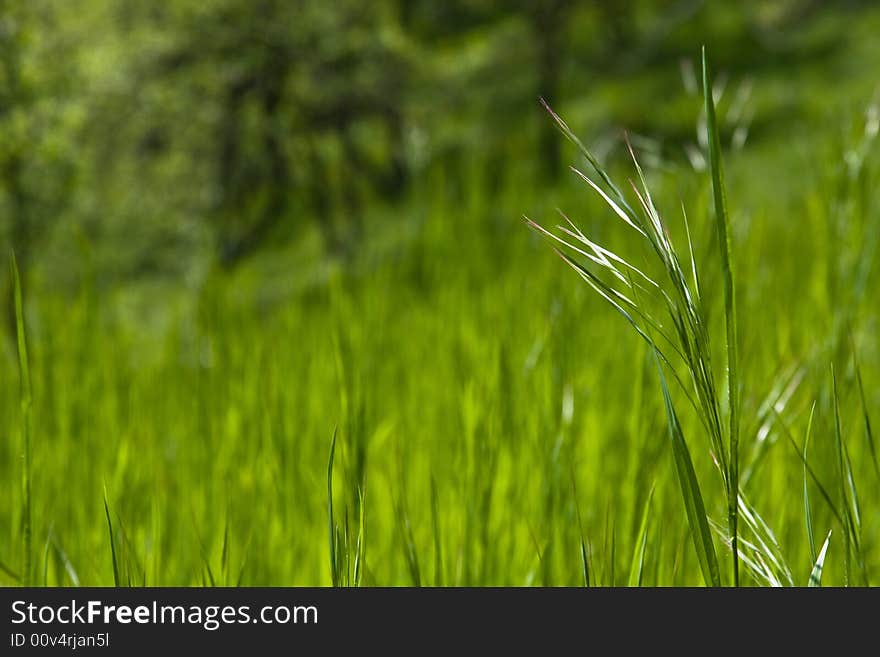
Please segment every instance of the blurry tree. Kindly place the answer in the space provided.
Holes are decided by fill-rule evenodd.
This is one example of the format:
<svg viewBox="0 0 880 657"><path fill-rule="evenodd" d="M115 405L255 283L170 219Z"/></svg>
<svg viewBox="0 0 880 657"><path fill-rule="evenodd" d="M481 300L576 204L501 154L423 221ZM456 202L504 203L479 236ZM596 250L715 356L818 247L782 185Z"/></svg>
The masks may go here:
<svg viewBox="0 0 880 657"><path fill-rule="evenodd" d="M73 148L70 137L72 121L67 101L73 73L65 64L63 47L52 28L55 17L51 3L39 0L28 3L0 0L0 222L6 241L16 252L20 269L26 270L37 242L44 233L54 214L60 211L70 192L75 167Z"/></svg>
<svg viewBox="0 0 880 657"><path fill-rule="evenodd" d="M73 190L77 165L73 135L79 117L69 100L76 76L66 56L68 47L56 27L57 13L55 5L47 0L18 1L0 0L0 240L6 252L0 259L5 262L9 248L15 252L22 277L26 279L29 269L51 225L66 213ZM3 274L0 290L6 289L8 276Z"/></svg>
<svg viewBox="0 0 880 657"><path fill-rule="evenodd" d="M213 213L218 219L217 237L219 258L230 266L256 249L271 235L289 235L294 214L316 215L329 250L344 251L359 231L364 189L391 198L404 189L407 171L403 145L408 68L404 40L395 29L393 15L383 3L308 0L292 3L275 0L218 0L187 5L174 32L174 43L155 61L154 76L181 92L197 75L207 78L200 102L212 105L209 147L215 164Z"/></svg>
<svg viewBox="0 0 880 657"><path fill-rule="evenodd" d="M857 2L818 3L811 0L773 0L748 8L689 0L445 0L291 0L170 0L154 3L119 0L0 0L0 240L14 247L25 271L38 259L70 277L80 254L69 246L74 238L111 278L188 275L211 259L232 267L265 246L293 238L313 221L329 253L348 256L357 248L364 216L374 202L394 202L425 169L444 171L437 186L450 195L477 188L472 197L493 198L514 169L553 176L560 170L562 141L536 103L540 95L559 108L588 97L595 76L628 77L650 65L669 71L710 35L719 60L737 62L745 67L778 65L790 40L776 37L826 5L857 6ZM630 126L653 115L636 106Z"/></svg>
<svg viewBox="0 0 880 657"><path fill-rule="evenodd" d="M551 105L560 100L561 86L561 71L568 54L566 48L566 28L570 13L575 3L571 0L521 0L522 9L527 19L532 40L535 45L536 95L542 97ZM548 120L542 124L539 139L539 145L543 160L543 172L554 177L558 176L561 168L561 140L552 122Z"/></svg>

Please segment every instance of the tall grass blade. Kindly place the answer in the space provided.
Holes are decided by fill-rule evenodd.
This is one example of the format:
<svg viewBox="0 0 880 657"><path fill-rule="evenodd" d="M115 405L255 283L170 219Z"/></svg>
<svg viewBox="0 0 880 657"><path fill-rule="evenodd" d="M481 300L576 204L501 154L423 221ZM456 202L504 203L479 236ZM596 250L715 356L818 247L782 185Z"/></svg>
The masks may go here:
<svg viewBox="0 0 880 657"><path fill-rule="evenodd" d="M728 446L728 520L733 558L733 574L735 587L739 585L737 531L739 476L739 389L738 366L738 335L734 278L734 268L729 221L720 148L720 140L716 118L711 75L706 48L702 47L703 87L707 125L706 125L716 224L721 259L724 288L728 386L729 425Z"/></svg>
<svg viewBox="0 0 880 657"><path fill-rule="evenodd" d="M580 552L582 572L583 582L585 587L591 587L589 557L588 550L585 539L581 533L580 540Z"/></svg>
<svg viewBox="0 0 880 657"><path fill-rule="evenodd" d="M228 585L228 571L229 549L229 508L227 503L226 513L225 516L223 538L221 550L221 578L224 585Z"/></svg>
<svg viewBox="0 0 880 657"><path fill-rule="evenodd" d="M803 488L805 519L806 528L810 552L811 557L815 558L816 554L816 550L812 520L812 511L809 494L808 483L808 449L810 440L815 407L815 402L811 408L806 433L803 450Z"/></svg>
<svg viewBox="0 0 880 657"><path fill-rule="evenodd" d="M61 546L53 533L51 537L53 547L57 557L60 561L71 582L72 586L76 587L80 587L80 581L76 571L68 556Z"/></svg>
<svg viewBox="0 0 880 657"><path fill-rule="evenodd" d="M21 577L13 570L7 565L4 562L0 561L0 573L2 573L12 581L17 584L21 584Z"/></svg>
<svg viewBox="0 0 880 657"><path fill-rule="evenodd" d="M434 584L439 587L444 585L443 548L443 544L440 526L439 513L439 502L436 481L432 474L430 481L431 524L432 528L434 549Z"/></svg>
<svg viewBox="0 0 880 657"><path fill-rule="evenodd" d="M836 520L844 527L845 522L842 514L835 504L829 491L823 484L806 459L802 450L798 445L791 434L791 430L777 413L777 418L785 433L793 450L800 460L806 473L807 473Z"/></svg>
<svg viewBox="0 0 880 657"><path fill-rule="evenodd" d="M193 515L192 521L197 540L199 544L200 556L204 570L203 575L203 581L207 575L207 584L211 587L216 587L216 582L210 562L210 553L199 532L195 516Z"/></svg>
<svg viewBox="0 0 880 657"><path fill-rule="evenodd" d="M832 365L831 373L834 415L834 431L835 441L837 446L841 501L847 526L845 530L845 537L852 546L854 555L862 575L864 585L869 585L868 576L861 544L862 537L860 504L848 448L842 434L836 376ZM847 550L847 559L850 551Z"/></svg>
<svg viewBox="0 0 880 657"><path fill-rule="evenodd" d="M682 212L686 233L691 270L694 287L694 296L696 301L699 302L701 297L699 277L697 268L695 255L692 241L690 228L684 203L682 203Z"/></svg>
<svg viewBox="0 0 880 657"><path fill-rule="evenodd" d="M16 258L13 251L11 258L11 271L13 283L14 306L20 385L21 429L21 437L23 446L24 462L22 476L22 528L23 534L22 585L27 586L32 584L33 555L32 536L32 510L31 487L32 480L31 421L32 393L23 306L23 299L20 276Z"/></svg>
<svg viewBox="0 0 880 657"><path fill-rule="evenodd" d="M842 513L845 554L845 585L849 586L851 579L851 553L855 548L854 544L857 539L854 535L855 527L849 502L846 483L847 479L847 471L841 427L836 375L832 364L831 368L832 390L832 399L834 419L833 432L837 456L839 495Z"/></svg>
<svg viewBox="0 0 880 657"><path fill-rule="evenodd" d="M694 544L705 583L709 586L721 587L721 583L716 554L704 503L688 448L683 435L681 427L674 409L666 380L661 367L658 361L658 368L672 444L675 467L685 505Z"/></svg>
<svg viewBox="0 0 880 657"><path fill-rule="evenodd" d="M399 535L404 549L404 554L408 572L413 586L417 587L421 587L421 573L418 558L418 551L416 547L411 523L402 500L397 504L398 528Z"/></svg>
<svg viewBox="0 0 880 657"><path fill-rule="evenodd" d="M862 412L866 438L875 474L880 482L880 462L877 451L868 410L868 406L864 389L858 357L853 344L853 359Z"/></svg>
<svg viewBox="0 0 880 657"><path fill-rule="evenodd" d="M820 587L824 564L832 532L830 529L810 574L808 586L811 587Z"/></svg>
<svg viewBox="0 0 880 657"><path fill-rule="evenodd" d="M43 560L43 569L42 578L40 586L44 587L48 587L48 579L49 561L51 545L51 530L47 537L44 545Z"/></svg>
<svg viewBox="0 0 880 657"><path fill-rule="evenodd" d="M616 524L612 519L611 523L610 534L610 574L608 582L609 586L616 586ZM608 531L606 527L606 532Z"/></svg>
<svg viewBox="0 0 880 657"><path fill-rule="evenodd" d="M846 481L851 507L850 505L854 527L857 537L861 537L861 514L858 491L857 490L852 465L850 458L848 448L844 440L842 444L846 471Z"/></svg>
<svg viewBox="0 0 880 657"><path fill-rule="evenodd" d="M582 573L583 583L585 587L591 587L591 570L588 550L584 530L581 511L577 495L577 490L573 470L571 474L572 487L575 509L578 524Z"/></svg>
<svg viewBox="0 0 880 657"><path fill-rule="evenodd" d="M333 498L333 469L337 437L338 427L335 427L332 437L329 454L327 470L328 519L329 529L329 554L332 585L335 587L340 585L338 569L337 550L337 531L334 517Z"/></svg>
<svg viewBox="0 0 880 657"><path fill-rule="evenodd" d="M738 501L739 516L742 521L742 530L740 536L740 540L744 549L740 550L740 555L746 564L745 553L750 552L752 557L751 561L759 564L762 577L772 586L794 586L794 579L782 550L773 532L741 491Z"/></svg>
<svg viewBox="0 0 880 657"><path fill-rule="evenodd" d="M651 503L653 496L654 489L652 487L644 505L639 528L635 543L629 576L629 587L635 587L641 586L644 560L647 538Z"/></svg>
<svg viewBox="0 0 880 657"><path fill-rule="evenodd" d="M106 488L105 487L103 501L108 528L111 552L112 564L114 580L114 586L119 587L122 585L120 575L117 557L117 552L115 540L114 531L111 515L107 498Z"/></svg>
<svg viewBox="0 0 880 657"><path fill-rule="evenodd" d="M353 578L354 586L358 587L361 586L366 550L366 522L365 493L363 488L358 488L358 510L359 518L354 565L353 566Z"/></svg>
<svg viewBox="0 0 880 657"><path fill-rule="evenodd" d="M619 189L614 183L607 172L601 165L593 154L583 143L560 116L555 112L542 97L540 101L545 110L549 113L559 129L566 138L574 144L607 186L611 189L615 198L622 207L627 210L630 216L636 216L632 209Z"/></svg>

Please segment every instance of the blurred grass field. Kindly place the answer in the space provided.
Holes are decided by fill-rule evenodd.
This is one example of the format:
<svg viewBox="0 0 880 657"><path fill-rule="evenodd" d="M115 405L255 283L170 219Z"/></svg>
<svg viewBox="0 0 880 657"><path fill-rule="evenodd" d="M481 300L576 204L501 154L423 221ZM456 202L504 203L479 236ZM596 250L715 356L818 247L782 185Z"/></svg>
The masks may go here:
<svg viewBox="0 0 880 657"><path fill-rule="evenodd" d="M679 490L654 355L628 324L567 267L521 217L554 224L558 207L591 238L645 266L647 255L599 196L573 173L546 184L533 157L509 161L499 182L494 161L475 148L465 154L454 179L443 166L425 168L400 203L371 206L355 258L345 262L322 253L317 232L263 253L231 273L206 262L191 279L104 283L89 269L98 247L72 240L62 250L79 263L76 285L54 286L50 263L25 280L23 300L31 389L28 466L17 347L12 334L3 338L0 365L0 583L48 585L701 585L703 581ZM880 468L872 443L880 415L877 252L880 245L880 174L877 12L865 10L863 20L825 26L834 35L852 29L847 54L786 69L723 67L729 79L719 105L738 298L741 396L740 475L743 490L777 545L757 546L756 555L774 554L781 563L768 565L783 584L806 585L829 530L822 585L867 585L880 580ZM618 131L594 132L603 116L630 130L654 200L677 245L686 245L681 206L687 210L715 363L724 363L724 307L708 170L684 155L683 141L699 154L700 93L683 85L677 61L653 77L600 80L580 98L554 108L599 152L617 181L637 178ZM725 528L727 500L697 415L674 386L673 397L710 518L720 524L714 539L723 583L731 583ZM751 131L740 148L730 148L738 124L725 122L742 81L751 80ZM535 101L527 131L550 119ZM583 167L577 151L565 145L565 160ZM744 585L768 583L744 568Z"/></svg>

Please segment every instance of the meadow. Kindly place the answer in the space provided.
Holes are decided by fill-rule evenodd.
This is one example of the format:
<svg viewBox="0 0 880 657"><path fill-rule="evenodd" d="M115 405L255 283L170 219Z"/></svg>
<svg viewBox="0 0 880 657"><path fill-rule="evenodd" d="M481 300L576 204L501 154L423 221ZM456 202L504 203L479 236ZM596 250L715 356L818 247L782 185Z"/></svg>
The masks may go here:
<svg viewBox="0 0 880 657"><path fill-rule="evenodd" d="M718 99L718 125L706 115L699 59L695 59L696 92L672 94L692 135L691 158L659 155L644 134L631 137L643 180L620 137L595 165L559 132L567 160L602 190L572 171L553 184L535 184L537 161L510 162L500 183L493 178L495 162L475 151L462 160L465 175L452 180L441 166L424 172L398 205L371 208L355 259L344 262L321 255L316 233L230 273L208 265L197 282L103 285L88 274L89 248L82 247L83 274L74 290L56 290L36 273L24 282L0 355L0 583L41 585L690 586L710 584L871 586L880 580L880 466L876 433L880 415L877 252L880 245L880 116L870 74L789 130L783 117L737 147L730 89ZM527 224L524 216L585 251L567 263L553 253L553 240ZM736 577L729 539L731 495L740 497ZM772 105L782 82L758 80L755 104ZM651 89L634 84L633 114L652 103ZM555 107L577 135L590 117ZM534 115L552 123L554 118L535 102ZM804 85L832 84L818 73Z"/></svg>

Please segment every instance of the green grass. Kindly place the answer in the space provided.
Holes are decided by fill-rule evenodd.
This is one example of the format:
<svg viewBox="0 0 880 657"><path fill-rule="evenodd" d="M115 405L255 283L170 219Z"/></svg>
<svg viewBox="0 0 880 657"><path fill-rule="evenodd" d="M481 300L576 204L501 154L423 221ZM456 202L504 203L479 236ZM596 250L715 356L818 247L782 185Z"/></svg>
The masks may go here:
<svg viewBox="0 0 880 657"><path fill-rule="evenodd" d="M531 221L531 225L575 255L574 259L559 249L557 253L602 297L627 320L656 356L682 498L706 585L720 586L721 580L701 490L663 370L665 364L700 418L711 448L715 452L728 503L728 542L731 548L732 585L739 586L738 524L740 496L738 432L739 428L739 393L736 303L729 224L711 77L705 48L702 63L709 170L711 175L716 231L723 283L727 375L726 379L728 428L726 435L721 423L725 410L720 401L719 380L711 361L712 342L701 295L698 270L686 214L684 216L688 247L687 254L678 252L647 187L645 176L631 148L630 152L643 189L631 185L642 211L638 214L602 166L557 114L549 110L562 132L573 141L607 187L614 200L584 173L573 169L606 203L615 214L642 237L665 274L658 282L620 256L590 240L565 216L570 227L558 226L562 239ZM607 282L577 258L582 257L617 281ZM665 305L665 321L651 307ZM689 264L692 282L683 266L682 261ZM647 297L654 296L654 305Z"/></svg>
<svg viewBox="0 0 880 657"><path fill-rule="evenodd" d="M723 281L727 378L726 384L728 401L727 410L729 421L727 437L727 454L728 470L725 477L728 496L728 527L731 544L733 580L735 586L739 586L738 530L739 460L739 378L737 373L739 368L737 314L733 259L730 235L730 226L724 182L719 129L717 124L711 72L705 46L702 51L703 88L707 138L715 215L715 221Z"/></svg>
<svg viewBox="0 0 880 657"><path fill-rule="evenodd" d="M0 582L99 585L534 585L871 584L880 576L880 475L873 432L880 382L874 254L880 229L880 167L875 130L859 106L816 128L722 155L707 101L708 170L700 173L675 162L642 170L621 145L607 163L572 151L575 173L555 187L537 187L532 166L513 167L505 185L490 198L482 181L490 173L475 154L471 186L456 190L439 170L423 176L405 210L384 223L385 239L367 243L355 266L345 269L326 263L320 276L299 275L294 264L211 276L197 288L158 287L141 306L132 289L85 284L71 297L33 276L13 305L17 336L0 351ZM557 236L579 249L565 255L580 279L552 254L545 236L525 229L517 218L525 213L546 222L558 206L572 219Z"/></svg>
<svg viewBox="0 0 880 657"><path fill-rule="evenodd" d="M32 455L31 434L32 392L26 334L25 330L22 291L19 272L15 255L11 256L11 270L14 308L16 343L20 384L20 425L22 462L21 473L21 536L22 554L20 575L16 578L25 586L33 585L33 564L32 489Z"/></svg>

